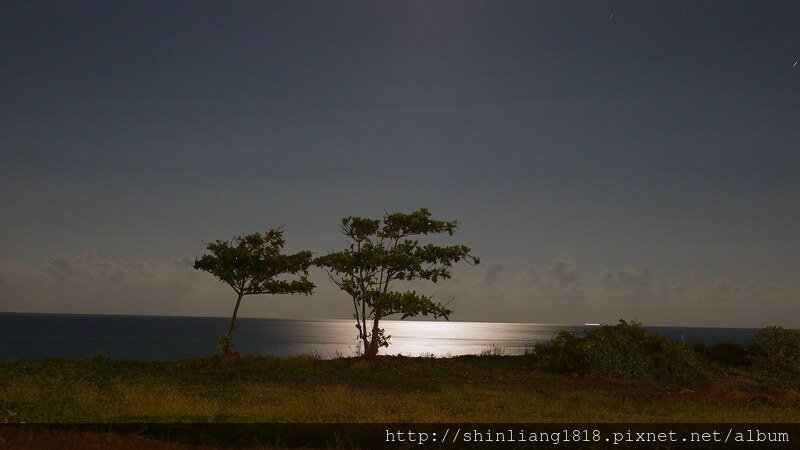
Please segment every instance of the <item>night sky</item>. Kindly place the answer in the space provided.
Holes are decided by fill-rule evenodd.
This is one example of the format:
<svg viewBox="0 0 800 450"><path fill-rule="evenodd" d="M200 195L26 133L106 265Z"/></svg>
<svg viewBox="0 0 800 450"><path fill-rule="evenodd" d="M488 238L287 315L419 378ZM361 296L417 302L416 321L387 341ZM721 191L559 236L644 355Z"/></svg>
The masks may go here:
<svg viewBox="0 0 800 450"><path fill-rule="evenodd" d="M339 218L429 207L437 218L460 220L459 232L438 242L469 244L483 264L458 268L449 282L415 286L450 304L454 320L560 323L613 322L622 317L651 325L800 326L800 2L714 1L594 2L372 1L174 2L0 2L0 311L228 316L235 299L231 290L190 266L207 241L285 224L288 251L338 249L346 244L338 229ZM313 297L263 296L245 299L243 317L349 318L351 303L319 270L311 272L319 290Z"/></svg>

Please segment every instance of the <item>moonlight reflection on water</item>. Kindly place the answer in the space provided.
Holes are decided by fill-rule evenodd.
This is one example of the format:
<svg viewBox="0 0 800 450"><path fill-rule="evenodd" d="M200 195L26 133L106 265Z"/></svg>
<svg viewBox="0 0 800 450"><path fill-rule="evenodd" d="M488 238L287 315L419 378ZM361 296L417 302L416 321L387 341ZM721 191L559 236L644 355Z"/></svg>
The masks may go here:
<svg viewBox="0 0 800 450"><path fill-rule="evenodd" d="M211 356L215 353L217 337L225 333L230 318L131 316L38 314L0 314L0 359L37 359L55 356L65 358L81 358L100 353L112 358L147 360L164 360ZM559 330L584 331L594 327L541 324L426 321L397 321L386 320L381 323L390 337L390 347L381 349L381 354L416 356L424 355L453 356L480 353L494 347L506 355L522 354L535 343L549 341ZM241 318L238 323L234 344L242 354L286 356L310 354L325 358L337 356L355 356L357 349L356 330L352 320L299 320ZM650 329L687 342L703 341L707 343L725 342L744 343L755 334L756 330L724 328L650 327Z"/></svg>

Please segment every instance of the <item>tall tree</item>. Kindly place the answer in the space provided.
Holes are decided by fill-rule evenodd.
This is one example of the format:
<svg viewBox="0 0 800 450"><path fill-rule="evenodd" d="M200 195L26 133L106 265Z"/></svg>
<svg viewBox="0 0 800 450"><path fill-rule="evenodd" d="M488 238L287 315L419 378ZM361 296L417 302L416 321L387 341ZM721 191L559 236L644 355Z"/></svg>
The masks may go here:
<svg viewBox="0 0 800 450"><path fill-rule="evenodd" d="M264 234L258 233L235 237L230 240L218 240L205 244L208 252L194 262L194 268L208 272L233 288L238 296L227 334L219 338L219 352L225 354L233 352L232 338L236 325L236 319L242 299L245 295L268 294L311 294L315 286L308 278L308 268L312 263L312 254L309 250L286 256L281 252L285 242L282 228L268 230ZM290 275L300 275L297 279L280 278Z"/></svg>
<svg viewBox="0 0 800 450"><path fill-rule="evenodd" d="M448 319L451 311L439 302L435 302L432 297L412 290L400 291L392 289L396 281L429 280L435 283L440 279L451 278L450 268L462 260L476 266L480 259L471 255L469 247L462 245L440 246L432 244L422 244L415 238L421 235L445 233L452 236L458 225L456 221L432 220L430 211L424 208L413 212L385 214L381 220L357 217L346 217L341 220L340 229L350 242L345 250L329 253L316 259L315 264L324 268L334 283L351 297L358 336L363 346L365 358L377 356L379 348L389 346L389 337L380 326L380 319L399 313L401 319L422 315Z"/></svg>

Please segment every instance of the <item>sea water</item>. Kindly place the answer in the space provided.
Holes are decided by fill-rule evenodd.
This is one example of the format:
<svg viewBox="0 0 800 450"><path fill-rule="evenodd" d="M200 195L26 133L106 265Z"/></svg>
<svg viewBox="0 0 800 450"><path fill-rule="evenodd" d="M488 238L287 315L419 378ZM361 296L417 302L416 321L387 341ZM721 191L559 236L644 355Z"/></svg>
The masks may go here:
<svg viewBox="0 0 800 450"><path fill-rule="evenodd" d="M208 357L216 352L217 338L226 333L230 322L230 318L143 316L0 313L0 359L39 359L49 357L77 359L99 354L112 358L143 360L168 360L191 357ZM559 331L583 332L594 328L590 326L523 323L452 322L442 321L398 321L386 320L381 323L390 337L390 347L381 350L382 354L450 356L476 354L493 349L507 355L523 354L537 343L548 341ZM357 331L352 320L305 320L238 318L234 339L235 346L240 353L282 356L309 354L319 357L354 356L358 350ZM745 343L755 335L757 329L676 327L646 327L651 330L688 343L704 342L709 345L720 342Z"/></svg>

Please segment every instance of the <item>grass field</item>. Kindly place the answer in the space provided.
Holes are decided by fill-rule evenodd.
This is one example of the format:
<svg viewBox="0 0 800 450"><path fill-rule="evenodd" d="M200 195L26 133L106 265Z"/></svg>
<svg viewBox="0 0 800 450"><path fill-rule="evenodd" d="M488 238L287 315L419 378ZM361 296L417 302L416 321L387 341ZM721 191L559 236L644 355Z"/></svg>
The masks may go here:
<svg viewBox="0 0 800 450"><path fill-rule="evenodd" d="M372 361L349 358L322 360L312 357L279 358L251 357L225 362L215 359L193 359L170 362L141 362L95 358L79 360L0 361L0 422L38 424L111 423L247 423L258 422L299 423L363 423L570 422L574 423L629 422L800 422L800 399L798 379L711 365L704 376L692 382L680 384L541 372L532 356L483 356L441 358L380 357ZM241 434L196 439L197 429L180 437L170 432L113 429L55 428L0 426L0 448L29 449L60 449L149 448L162 449L215 448L211 443L241 445ZM326 441L336 433L318 434L326 443L315 448L377 448L372 440L366 447ZM252 448L285 448L279 439ZM301 435L299 443L309 442Z"/></svg>
<svg viewBox="0 0 800 450"><path fill-rule="evenodd" d="M627 380L569 374L544 373L534 369L532 358L525 356L470 356L440 359L428 358L382 357L370 362L349 358L322 360L309 357L282 358L246 357L224 365L211 358L168 362L137 362L98 358L76 361L53 359L28 362L0 361L0 421L35 423L123 422L291 422L320 423L361 422L800 422L800 396L796 387L783 381L773 384L764 376L716 370L696 382L685 384Z"/></svg>

